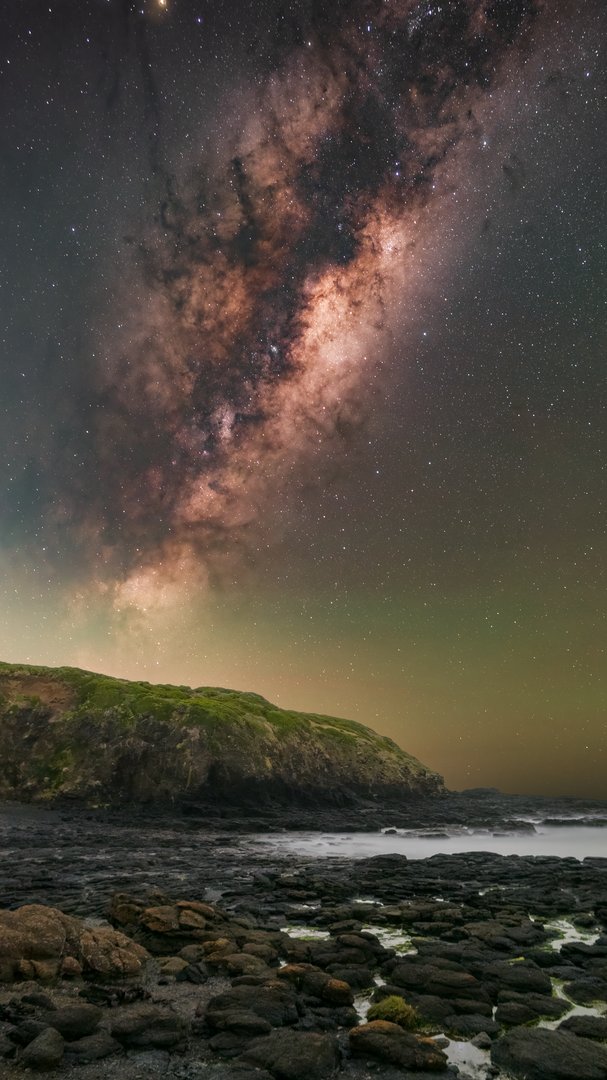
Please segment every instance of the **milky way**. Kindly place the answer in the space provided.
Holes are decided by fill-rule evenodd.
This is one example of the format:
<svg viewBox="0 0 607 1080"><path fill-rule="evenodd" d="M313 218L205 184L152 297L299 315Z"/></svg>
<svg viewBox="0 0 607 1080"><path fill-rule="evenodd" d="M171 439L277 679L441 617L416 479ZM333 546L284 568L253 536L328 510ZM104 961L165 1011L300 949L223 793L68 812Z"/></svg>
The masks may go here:
<svg viewBox="0 0 607 1080"><path fill-rule="evenodd" d="M391 736L458 786L494 784L511 790L605 792L605 353L607 128L607 8L603 0L250 0L24 0L6 6L0 52L0 660L80 666L120 676L251 689L286 707L350 716Z"/></svg>
<svg viewBox="0 0 607 1080"><path fill-rule="evenodd" d="M226 121L217 147L186 176L166 173L166 189L153 226L132 239L134 253L119 331L107 331L99 375L99 411L95 429L98 481L75 512L84 522L84 536L95 548L100 576L118 576L117 604L147 602L164 580L211 576L226 555L254 542L268 513L278 529L278 502L311 470L319 476L364 425L388 329L415 295L411 254L420 238L428 210L441 213L438 178L464 135L473 131L506 59L526 50L537 11L531 0L491 4L466 0L446 4L399 2L340 5L329 19L322 4L312 11L298 47L292 48L260 86L251 87L244 126Z"/></svg>

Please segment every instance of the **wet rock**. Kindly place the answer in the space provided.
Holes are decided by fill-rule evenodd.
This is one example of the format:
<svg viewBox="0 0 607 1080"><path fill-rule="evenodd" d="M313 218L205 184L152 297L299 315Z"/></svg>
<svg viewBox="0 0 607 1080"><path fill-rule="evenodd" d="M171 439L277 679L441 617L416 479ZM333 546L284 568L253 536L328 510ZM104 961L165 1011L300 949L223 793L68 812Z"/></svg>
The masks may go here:
<svg viewBox="0 0 607 1080"><path fill-rule="evenodd" d="M65 1051L65 1059L80 1063L88 1063L103 1059L114 1054L122 1053L122 1045L106 1031L98 1031L92 1034L66 1044Z"/></svg>
<svg viewBox="0 0 607 1080"><path fill-rule="evenodd" d="M455 1015L449 1016L445 1019L444 1024L445 1028L449 1034L465 1039L469 1039L482 1033L494 1037L498 1035L500 1031L500 1024L492 1019L482 1016L472 1014L470 1015Z"/></svg>
<svg viewBox="0 0 607 1080"><path fill-rule="evenodd" d="M246 974L251 975L259 975L267 973L269 969L263 960L253 955L243 953L232 953L222 956L219 963L215 962L215 966L224 969L229 975L234 976L242 975ZM212 963L212 958L209 956L209 963Z"/></svg>
<svg viewBox="0 0 607 1080"><path fill-rule="evenodd" d="M441 1071L446 1069L448 1063L445 1054L430 1040L423 1040L405 1031L396 1024L377 1020L351 1030L349 1034L351 1053L356 1057L370 1057L386 1063L412 1070L429 1071Z"/></svg>
<svg viewBox="0 0 607 1080"><path fill-rule="evenodd" d="M573 1034L587 1038L603 1041L607 1041L607 1017L603 1016L581 1015L574 1015L562 1021L558 1028L559 1031L566 1031Z"/></svg>
<svg viewBox="0 0 607 1080"><path fill-rule="evenodd" d="M339 1066L339 1054L336 1040L331 1035L302 1032L292 1032L286 1039L284 1033L276 1031L265 1038L253 1041L242 1056L242 1060L265 1069L277 1080L328 1080L336 1074Z"/></svg>
<svg viewBox="0 0 607 1080"><path fill-rule="evenodd" d="M240 1010L242 1011L226 1011L223 1015L216 1013L213 1019L213 1026L219 1031L230 1031L240 1036L249 1036L249 1038L270 1033L272 1026L269 1022L251 1011Z"/></svg>
<svg viewBox="0 0 607 1080"><path fill-rule="evenodd" d="M583 1005L590 1005L596 1002L603 1002L607 1001L607 982L600 979L590 977L585 979L580 979L565 985L565 992L575 1003Z"/></svg>
<svg viewBox="0 0 607 1080"><path fill-rule="evenodd" d="M115 1016L111 1016L111 1036L126 1047L148 1047L163 1048L172 1047L182 1042L187 1029L186 1020L171 1010L154 1004L139 1004L120 1009Z"/></svg>
<svg viewBox="0 0 607 1080"><path fill-rule="evenodd" d="M286 980L293 985L296 989L320 1000L336 1006L347 1006L353 1003L354 997L351 987L348 983L320 970L313 965L301 964L290 964L283 967L276 973L277 978Z"/></svg>
<svg viewBox="0 0 607 1080"><path fill-rule="evenodd" d="M59 1032L65 1040L76 1040L92 1034L97 1027L103 1016L102 1010L92 1005L84 1004L73 1005L57 1008L45 1014L44 1019L46 1024Z"/></svg>
<svg viewBox="0 0 607 1080"><path fill-rule="evenodd" d="M490 1049L492 1043L492 1039L488 1034L481 1032L470 1040L472 1045L479 1049L486 1050Z"/></svg>
<svg viewBox="0 0 607 1080"><path fill-rule="evenodd" d="M505 1002L497 1006L495 1013L495 1020L499 1025L509 1027L514 1027L533 1022L539 1018L536 1010L520 1002Z"/></svg>
<svg viewBox="0 0 607 1080"><path fill-rule="evenodd" d="M607 1075L607 1050L592 1041L561 1031L553 1031L545 1029L519 1027L512 1030L493 1044L491 1051L491 1061L516 1080L604 1080Z"/></svg>
<svg viewBox="0 0 607 1080"><path fill-rule="evenodd" d="M389 976L390 982L405 989L410 989L422 994L444 998L470 998L481 1001L486 994L478 979L454 962L445 960L434 964L421 962L417 957L409 960L387 965L383 969Z"/></svg>
<svg viewBox="0 0 607 1080"><path fill-rule="evenodd" d="M215 1053L227 1058L234 1058L240 1055L247 1047L251 1041L251 1035L227 1031L222 1031L211 1037L208 1044Z"/></svg>
<svg viewBox="0 0 607 1080"><path fill-rule="evenodd" d="M0 1060L7 1060L15 1057L17 1052L15 1043L9 1038L7 1034L0 1030Z"/></svg>
<svg viewBox="0 0 607 1080"><path fill-rule="evenodd" d="M40 1071L55 1068L62 1060L64 1052L64 1041L61 1035L54 1028L47 1028L25 1047L22 1053L21 1062L24 1067Z"/></svg>
<svg viewBox="0 0 607 1080"><path fill-rule="evenodd" d="M289 985L276 980L260 986L237 986L211 999L207 1005L206 1019L211 1027L215 1027L218 1021L228 1013L249 1011L266 1020L274 1027L289 1026L297 1023L301 1011L297 1003L297 996Z"/></svg>
<svg viewBox="0 0 607 1080"><path fill-rule="evenodd" d="M374 973L372 969L358 966L354 967L342 967L338 965L330 965L329 970L330 974L340 981L347 984L356 989L366 989L374 984Z"/></svg>
<svg viewBox="0 0 607 1080"><path fill-rule="evenodd" d="M31 1042L40 1034L47 1029L49 1025L33 1018L27 1018L12 1028L8 1028L6 1033L11 1040L16 1044L20 1046L28 1045Z"/></svg>
<svg viewBox="0 0 607 1080"><path fill-rule="evenodd" d="M550 995L552 994L552 984L549 976L532 962L524 960L509 963L505 961L497 962L487 966L482 973L483 984L488 987L496 993L500 990L506 988L521 992Z"/></svg>
<svg viewBox="0 0 607 1080"><path fill-rule="evenodd" d="M253 956L262 961L267 965L274 965L278 963L279 952L273 946L267 943L254 942L247 942L242 948L242 953Z"/></svg>
<svg viewBox="0 0 607 1080"><path fill-rule="evenodd" d="M55 1010L55 1004L49 995L39 991L33 991L33 992L21 995L21 1005L31 1005L37 1008L48 1010Z"/></svg>
<svg viewBox="0 0 607 1080"><path fill-rule="evenodd" d="M570 1004L562 998L550 997L539 994L525 994L512 991L503 991L498 994L498 1004L495 1018L501 1023L524 1023L540 1019L559 1019L570 1009ZM524 1020L515 1020L518 1015L525 1016Z"/></svg>

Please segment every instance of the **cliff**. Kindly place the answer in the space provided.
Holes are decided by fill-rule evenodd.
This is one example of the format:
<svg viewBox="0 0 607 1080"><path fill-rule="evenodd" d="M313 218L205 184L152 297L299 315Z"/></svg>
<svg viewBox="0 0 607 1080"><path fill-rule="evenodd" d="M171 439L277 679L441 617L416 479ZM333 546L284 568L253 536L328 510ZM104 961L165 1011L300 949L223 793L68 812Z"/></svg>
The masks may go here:
<svg viewBox="0 0 607 1080"><path fill-rule="evenodd" d="M69 797L91 807L133 804L296 805L347 805L370 799L396 803L408 797L442 792L443 780L389 739L358 723L315 714L305 714L277 708L259 695L217 688L158 685L117 679L72 668L47 668L0 663L0 798L40 802Z"/></svg>

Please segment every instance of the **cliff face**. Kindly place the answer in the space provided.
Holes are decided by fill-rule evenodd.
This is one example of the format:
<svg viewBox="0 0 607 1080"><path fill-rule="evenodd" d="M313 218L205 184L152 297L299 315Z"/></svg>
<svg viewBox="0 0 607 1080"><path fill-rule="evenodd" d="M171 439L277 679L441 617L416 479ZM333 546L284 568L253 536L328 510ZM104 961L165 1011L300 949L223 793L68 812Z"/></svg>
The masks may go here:
<svg viewBox="0 0 607 1080"><path fill-rule="evenodd" d="M277 708L258 695L215 688L188 688L125 681L69 668L48 668L0 664L0 798L33 801L72 797L88 805L102 806L129 803L219 803L235 806L253 804L345 805L369 798L394 802L411 795L434 794L443 790L443 779L384 737L359 724L315 714L303 714Z"/></svg>

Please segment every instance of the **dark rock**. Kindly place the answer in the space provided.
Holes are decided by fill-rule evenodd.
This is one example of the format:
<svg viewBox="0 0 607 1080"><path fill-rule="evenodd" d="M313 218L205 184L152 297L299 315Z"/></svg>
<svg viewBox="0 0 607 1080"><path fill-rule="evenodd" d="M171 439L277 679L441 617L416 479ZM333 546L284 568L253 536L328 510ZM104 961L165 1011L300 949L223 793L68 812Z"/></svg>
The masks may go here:
<svg viewBox="0 0 607 1080"><path fill-rule="evenodd" d="M60 1033L65 1040L75 1040L90 1035L94 1032L103 1016L102 1010L93 1005L82 1004L60 1007L46 1013L44 1017L46 1025L52 1027Z"/></svg>
<svg viewBox="0 0 607 1080"><path fill-rule="evenodd" d="M329 974L309 964L289 964L278 970L276 974L277 978L286 980L299 990L322 1001L339 1006L351 1005L353 1001L352 989L348 982L341 979L335 975Z"/></svg>
<svg viewBox="0 0 607 1080"><path fill-rule="evenodd" d="M397 1025L384 1021L374 1021L351 1030L349 1036L351 1052L356 1057L370 1057L389 1064L412 1070L429 1071L441 1071L447 1068L447 1058L437 1046L429 1040L423 1040L405 1031Z"/></svg>
<svg viewBox="0 0 607 1080"><path fill-rule="evenodd" d="M603 1016L581 1015L574 1015L562 1021L558 1028L559 1031L566 1031L582 1037L603 1041L607 1041L607 1017Z"/></svg>
<svg viewBox="0 0 607 1080"><path fill-rule="evenodd" d="M61 1062L64 1054L64 1041L61 1035L54 1028L47 1028L25 1047L22 1053L21 1062L25 1067L37 1070L45 1070L54 1068Z"/></svg>
<svg viewBox="0 0 607 1080"><path fill-rule="evenodd" d="M374 973L370 968L359 966L354 966L342 967L338 965L331 965L329 969L330 974L337 980L357 989L365 989L373 985L374 981Z"/></svg>
<svg viewBox="0 0 607 1080"><path fill-rule="evenodd" d="M536 1010L520 1002L505 1002L497 1006L495 1013L495 1019L498 1024L502 1026L509 1026L513 1027L522 1025L533 1022L539 1018Z"/></svg>
<svg viewBox="0 0 607 1080"><path fill-rule="evenodd" d="M237 986L211 999L207 1005L206 1018L211 1027L215 1026L216 1018L223 1018L226 1013L238 1011L250 1011L268 1021L273 1027L288 1026L297 1023L300 1013L296 995L290 986L284 982L274 980L261 986Z"/></svg>
<svg viewBox="0 0 607 1080"><path fill-rule="evenodd" d="M552 995L552 984L548 975L533 963L525 960L510 963L505 961L497 962L487 966L482 973L483 984L495 988L496 994L500 989L508 988L521 992Z"/></svg>
<svg viewBox="0 0 607 1080"><path fill-rule="evenodd" d="M71 1059L80 1063L86 1063L100 1060L113 1054L122 1052L122 1045L106 1031L99 1031L66 1044L65 1051L66 1060Z"/></svg>
<svg viewBox="0 0 607 1080"><path fill-rule="evenodd" d="M488 1034L481 1032L470 1040L472 1045L479 1049L486 1050L490 1049L492 1043L492 1039Z"/></svg>
<svg viewBox="0 0 607 1080"><path fill-rule="evenodd" d="M534 1021L542 1018L559 1019L569 1010L570 1004L562 998L550 997L538 994L522 994L511 991L506 991L498 994L498 1005L495 1018L499 1023L504 1024L516 1025Z"/></svg>
<svg viewBox="0 0 607 1080"><path fill-rule="evenodd" d="M516 1080L604 1080L607 1075L607 1050L589 1040L561 1031L553 1031L545 1029L518 1027L494 1042L491 1051L491 1061Z"/></svg>
<svg viewBox="0 0 607 1080"><path fill-rule="evenodd" d="M0 1059L10 1059L15 1057L17 1053L17 1046L10 1038L6 1032L0 1028Z"/></svg>
<svg viewBox="0 0 607 1080"><path fill-rule="evenodd" d="M34 1006L34 1007L48 1011L54 1010L56 1006L50 997L46 994L40 991L33 991L33 992L21 995L21 1003Z"/></svg>
<svg viewBox="0 0 607 1080"><path fill-rule="evenodd" d="M577 1004L588 1005L598 1001L607 1001L607 982L600 979L590 977L572 982L565 985L565 991L570 998Z"/></svg>
<svg viewBox="0 0 607 1080"><path fill-rule="evenodd" d="M172 1047L181 1042L185 1034L187 1025L184 1019L171 1010L157 1005L150 1004L130 1005L111 1016L111 1035L125 1047L134 1047L139 1046L161 1048Z"/></svg>
<svg viewBox="0 0 607 1080"><path fill-rule="evenodd" d="M219 1031L230 1031L242 1036L248 1035L250 1039L258 1035L269 1034L273 1026L266 1020L251 1011L240 1011L228 1011L224 1014L216 1013L214 1017L214 1027Z"/></svg>
<svg viewBox="0 0 607 1080"><path fill-rule="evenodd" d="M415 957L409 960L390 965L389 982L405 988L410 988L419 992L440 997L473 997L482 999L484 992L478 980L459 965L449 961L443 961L439 964L420 963Z"/></svg>
<svg viewBox="0 0 607 1080"><path fill-rule="evenodd" d="M339 1054L336 1040L331 1035L302 1032L290 1032L288 1038L282 1032L276 1031L263 1039L255 1040L247 1049L243 1055L243 1060L266 1069L278 1080L327 1080L335 1075L339 1066Z"/></svg>
<svg viewBox="0 0 607 1080"><path fill-rule="evenodd" d="M500 1024L487 1016L471 1015L456 1015L448 1016L444 1022L444 1026L448 1034L452 1035L465 1039L469 1039L482 1033L492 1036L498 1035L500 1031Z"/></svg>
<svg viewBox="0 0 607 1080"><path fill-rule="evenodd" d="M25 1046L32 1042L35 1038L49 1027L48 1024L32 1018L27 1018L7 1032L9 1038L15 1043L21 1046Z"/></svg>
<svg viewBox="0 0 607 1080"><path fill-rule="evenodd" d="M251 1034L245 1035L230 1031L222 1031L211 1037L208 1045L214 1052L224 1057L229 1058L237 1057L245 1050L251 1041Z"/></svg>

